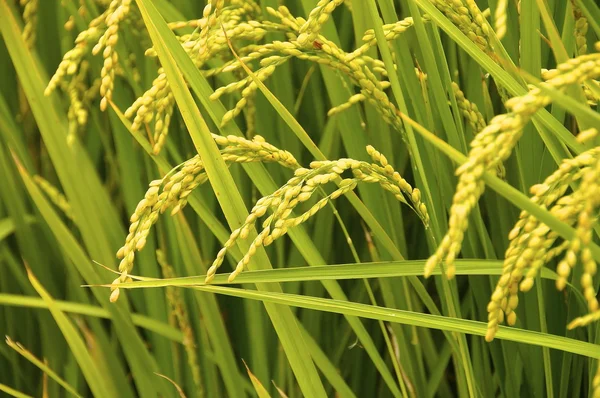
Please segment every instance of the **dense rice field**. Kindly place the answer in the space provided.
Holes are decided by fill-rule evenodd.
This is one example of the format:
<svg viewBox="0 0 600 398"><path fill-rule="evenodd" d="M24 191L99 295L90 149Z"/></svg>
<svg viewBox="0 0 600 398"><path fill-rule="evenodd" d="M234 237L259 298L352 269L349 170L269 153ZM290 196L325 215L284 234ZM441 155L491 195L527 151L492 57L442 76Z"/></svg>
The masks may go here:
<svg viewBox="0 0 600 398"><path fill-rule="evenodd" d="M0 0L0 335L0 394L18 397L246 397L600 397L600 342L598 288L600 181L600 6L593 0L97 0Z"/></svg>

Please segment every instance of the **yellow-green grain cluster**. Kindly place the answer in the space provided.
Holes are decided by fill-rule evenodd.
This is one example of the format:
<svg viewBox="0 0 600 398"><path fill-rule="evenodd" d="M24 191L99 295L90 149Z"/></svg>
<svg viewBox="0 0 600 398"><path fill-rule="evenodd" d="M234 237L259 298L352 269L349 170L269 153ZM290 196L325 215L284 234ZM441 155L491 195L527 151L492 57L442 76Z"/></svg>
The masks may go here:
<svg viewBox="0 0 600 398"><path fill-rule="evenodd" d="M99 39L102 34L101 26L105 17L105 13L91 21L87 29L79 33L75 41L75 47L66 52L56 71L50 80L45 90L46 95L50 94L64 81L65 77L71 77L76 74L85 55L89 54L91 44Z"/></svg>
<svg viewBox="0 0 600 398"><path fill-rule="evenodd" d="M48 95L64 83L65 78L74 78L86 56L102 54L103 64L101 71L99 87L100 101L100 109L105 111L112 98L115 76L120 73L119 58L116 47L119 39L119 28L124 23L139 23L139 14L134 18L130 17L135 4L130 0L112 0L106 4L106 10L89 22L88 27L77 35L74 48L66 52L56 71L46 87L45 94ZM70 30L74 28L74 22L71 17L65 24L65 29ZM72 84L63 87L72 99ZM83 6L78 9L82 15L87 15L87 9ZM126 63L132 61L131 55L125 59ZM135 77L137 71L134 67L132 71Z"/></svg>
<svg viewBox="0 0 600 398"><path fill-rule="evenodd" d="M108 101L112 100L112 95L114 84L115 72L118 62L118 54L115 48L117 44L119 35L119 25L129 13L131 6L131 0L113 0L110 4L104 21L106 29L92 50L92 54L96 55L102 51L104 61L101 73L101 82L100 91L101 99L100 106L101 110L105 110L108 105Z"/></svg>
<svg viewBox="0 0 600 398"><path fill-rule="evenodd" d="M463 115L463 116L470 126L475 132L480 132L485 128L487 124L484 117L479 110L476 104L468 100L465 96L463 92L455 82L452 82L451 86L454 94L456 98L457 104Z"/></svg>
<svg viewBox="0 0 600 398"><path fill-rule="evenodd" d="M247 265L259 246L269 246L273 241L286 234L288 229L305 222L331 201L353 190L358 183L376 183L413 209L427 228L429 221L429 216L425 205L422 201L419 189L414 188L394 170L384 155L368 145L367 151L375 163L343 158L335 161L312 161L310 169L301 168L296 160L289 152L280 150L265 141L262 137L257 135L251 140L235 136L224 137L213 134L216 143L223 148L220 153L226 163L273 162L295 170L294 177L272 194L262 198L258 201L241 227L234 231L219 252L207 274L206 281L210 282L225 258L227 251L232 248L238 238L245 239L256 221L271 209L272 213L264 222L263 228L231 275L230 280L234 279ZM195 188L207 180L203 165L198 155L174 169L163 178L151 182L148 190L131 217L129 232L124 245L116 254L121 260L119 267L121 276L114 281L115 285L127 281L132 268L136 251L143 250L152 226L166 209L172 208L171 214L177 214L187 203L189 196ZM292 216L292 212L302 203L308 201L321 186L334 181L339 185L334 192L317 201L310 209L298 216ZM351 170L353 178L341 179L341 175L347 170ZM118 299L119 289L114 285L111 300Z"/></svg>
<svg viewBox="0 0 600 398"><path fill-rule="evenodd" d="M481 49L489 55L494 55L489 38L489 26L483 15L473 0L433 0L432 3L472 41Z"/></svg>
<svg viewBox="0 0 600 398"><path fill-rule="evenodd" d="M575 26L574 33L576 44L576 50L578 55L582 55L587 53L587 39L586 37L588 29L588 23L587 18L580 8L577 1L571 0L571 4L573 12L573 16L575 20Z"/></svg>
<svg viewBox="0 0 600 398"><path fill-rule="evenodd" d="M383 25L384 38L388 41L393 41L413 26L414 22L412 17L407 17L395 23ZM346 56L348 61L366 54L371 47L375 46L377 42L373 28L365 32L362 39L364 43L351 53ZM424 21L428 21L428 17L423 17Z"/></svg>
<svg viewBox="0 0 600 398"><path fill-rule="evenodd" d="M344 104L333 110L333 114L346 108L363 99L374 105L385 120L403 133L403 124L397 112L396 107L385 92L390 86L388 81L379 79L376 74L386 75L385 67L382 61L370 57L364 54L375 43L372 31L367 31L364 36L367 43L353 52L345 52L333 42L319 34L315 35L313 30L301 30L311 24L299 17L294 17L286 7L281 6L277 9L267 8L270 14L280 19L281 25L290 28L287 32L288 41L275 41L258 46L252 44L239 52L246 54L238 60L233 60L214 73L231 72L241 68L241 63L249 64L258 60L261 66L255 73L260 80L264 80L273 74L276 68L291 58L295 58L320 64L346 75L360 89L360 95L351 97L348 104ZM226 113L221 124L226 124L239 114L246 105L248 100L258 89L252 78L248 77L216 89L211 99L215 100L226 94L231 94L241 91L241 97L234 108ZM412 19L408 18L395 24L385 25L384 32L388 40L393 40L412 26ZM323 13L336 2L321 2ZM310 47L305 42L309 31L313 33ZM324 18L323 14L314 11L315 21Z"/></svg>
<svg viewBox="0 0 600 398"><path fill-rule="evenodd" d="M227 253L239 239L246 239L259 218L266 217L262 223L262 228L243 257L236 265L228 280L231 281L244 270L259 247L266 247L287 233L289 229L304 223L327 205L327 203L355 189L358 183L376 183L384 189L392 193L400 201L410 206L421 219L424 225L428 227L429 219L426 207L421 200L421 194L418 188L412 188L388 162L386 157L369 145L367 151L374 163L345 158L334 161L315 161L311 163L310 169L298 168L291 179L272 194L259 199L242 225L238 229L234 230L217 255L206 276L206 283L210 282L223 262ZM331 182L336 182L337 189L320 199L301 215L295 217L293 213L297 207L311 198L319 188ZM342 179L341 175L349 169L354 177ZM270 215L266 216L270 210Z"/></svg>
<svg viewBox="0 0 600 398"><path fill-rule="evenodd" d="M563 256L557 267L556 288L561 291L566 287L568 278L578 260L585 266L580 282L583 294L587 301L590 314L576 319L570 324L569 328L584 325L600 317L600 313L591 281L596 272L596 264L589 249L592 226L589 215L597 213L598 200L594 198L600 194L600 189L597 184L600 160L600 148L593 148L572 159L565 160L554 173L547 178L543 183L535 185L531 188L533 202L548 209L553 216L565 223L576 226L576 237L570 241L560 241L558 234L525 210L521 214L519 220L509 234L510 243L506 252L502 274L492 295L488 308L488 326L487 341L493 339L499 324L505 320L510 326L516 322L515 310L518 303L518 290L525 292L531 289L541 268L556 257ZM569 192L571 187L576 187L575 191Z"/></svg>
<svg viewBox="0 0 600 398"><path fill-rule="evenodd" d="M179 29L185 27L194 27L200 30L177 37L198 68L202 68L207 61L217 56L221 56L224 52L229 53L228 40L233 42L240 41L257 41L263 38L267 31L272 28L276 30L279 28L268 24L252 20L261 9L253 1L233 0L224 8L224 1L213 2L204 7L203 18L193 21L176 22L169 25L173 29ZM132 120L132 131L137 132L153 124L153 138L152 142L154 153L158 154L164 145L166 140L175 104L173 94L161 67L151 87L125 111L125 116ZM239 113L248 100L243 98L236 110L230 112L228 117L232 118ZM146 56L156 56L154 49L150 48L146 52Z"/></svg>
<svg viewBox="0 0 600 398"><path fill-rule="evenodd" d="M494 14L495 24L495 31L498 39L502 39L505 35L507 30L507 16L508 0L499 0L496 5L496 9Z"/></svg>
<svg viewBox="0 0 600 398"><path fill-rule="evenodd" d="M366 98L364 94L360 93L352 96L344 103L330 109L327 114L330 117L336 114L344 111L350 108L354 105L363 101L365 101Z"/></svg>
<svg viewBox="0 0 600 398"><path fill-rule="evenodd" d="M55 206L61 210L67 218L74 222L75 219L71 206L66 197L53 185L48 181L39 175L34 175L33 179L36 183Z"/></svg>
<svg viewBox="0 0 600 398"><path fill-rule="evenodd" d="M22 35L24 40L30 48L34 46L36 37L36 27L38 18L37 13L38 12L39 0L20 0L20 3L23 8L23 15L24 25Z"/></svg>
<svg viewBox="0 0 600 398"><path fill-rule="evenodd" d="M507 159L521 136L523 129L537 111L550 103L551 98L543 94L541 89L533 87L525 96L511 98L505 105L510 112L506 114L495 116L484 129L480 131L471 143L471 149L467 162L460 166L456 172L460 177L450 212L448 231L434 254L428 260L425 267L425 275L429 276L441 260L446 262L448 277L453 277L455 269L454 262L460 251L465 231L468 225L468 217L484 191L485 185L482 178L484 173L494 170ZM594 54L580 56L558 66L554 73L549 73L545 76L547 80L543 84L555 89L563 89L571 84L580 84L586 80L600 75L600 54Z"/></svg>
<svg viewBox="0 0 600 398"><path fill-rule="evenodd" d="M120 260L119 267L120 276L112 284L117 284L126 281L132 269L136 251L143 250L152 226L157 222L159 215L171 208L171 215L175 215L187 204L189 197L193 190L207 180L203 163L198 155L173 169L163 178L152 181L144 197L138 204L130 219L129 231L124 244L117 252L117 256ZM215 142L222 147L221 154L226 163L247 163L254 162L277 163L285 167L294 169L299 167L297 161L289 152L279 149L264 141L262 137L257 135L250 140L235 136L222 137L217 135L213 135ZM113 287L112 301L118 299L119 291L118 287Z"/></svg>
<svg viewBox="0 0 600 398"><path fill-rule="evenodd" d="M310 46L316 40L323 25L329 18L334 9L343 3L343 0L320 0L315 7L311 11L305 23L300 27L297 41L299 45L303 47Z"/></svg>
<svg viewBox="0 0 600 398"><path fill-rule="evenodd" d="M94 92L89 90L86 84L87 75L89 67L89 63L87 61L83 61L78 72L68 84L65 90L68 95L70 104L67 116L69 122L69 126L67 136L67 143L71 146L78 134L87 125L88 115L88 102L93 96Z"/></svg>

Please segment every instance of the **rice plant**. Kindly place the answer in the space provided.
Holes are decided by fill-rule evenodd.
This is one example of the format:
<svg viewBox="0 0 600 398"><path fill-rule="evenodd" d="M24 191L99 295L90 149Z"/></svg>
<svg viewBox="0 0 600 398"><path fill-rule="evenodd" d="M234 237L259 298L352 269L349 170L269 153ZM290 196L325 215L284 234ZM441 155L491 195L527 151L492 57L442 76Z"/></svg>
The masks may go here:
<svg viewBox="0 0 600 398"><path fill-rule="evenodd" d="M600 6L592 0L480 1L470 0L207 0L0 0L0 270L0 331L7 339L0 347L0 391L10 396L183 397L412 397L600 396L600 348L598 287L600 184Z"/></svg>

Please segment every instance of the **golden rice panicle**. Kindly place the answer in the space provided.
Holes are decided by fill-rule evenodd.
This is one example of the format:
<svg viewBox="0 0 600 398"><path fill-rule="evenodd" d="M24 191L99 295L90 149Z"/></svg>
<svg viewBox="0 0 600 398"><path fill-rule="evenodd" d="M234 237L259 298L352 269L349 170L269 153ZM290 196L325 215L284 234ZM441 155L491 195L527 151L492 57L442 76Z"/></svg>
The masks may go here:
<svg viewBox="0 0 600 398"><path fill-rule="evenodd" d="M368 153L376 164L372 164L367 168L357 168L365 175L370 175L378 179L379 184L385 189L393 193L398 200L410 206L421 219L426 229L429 225L429 215L426 206L421 199L421 191L417 188L413 188L389 163L386 157L370 145L366 148ZM409 198L407 202L405 197Z"/></svg>
<svg viewBox="0 0 600 398"><path fill-rule="evenodd" d="M268 210L272 208L272 213L263 223L263 229L254 240L244 256L237 265L230 277L230 280L240 273L249 263L252 257L260 246L268 246L276 239L283 235L288 231L285 225L285 220L291 213L296 204L303 200L300 196L303 179L299 176L305 169L300 168L296 170L295 175L287 183L272 194L259 199L240 228L232 232L230 237L219 252L212 265L207 272L206 282L208 283L213 279L216 272L222 263L227 252L231 248L238 238L246 239L257 220L265 215Z"/></svg>
<svg viewBox="0 0 600 398"><path fill-rule="evenodd" d="M564 289L571 271L578 261L578 253L584 262L584 276L585 274L585 262L590 260L587 246L589 242L589 212L596 204L594 198L588 199L588 191L593 192L598 189L593 179L597 172L593 169L597 166L597 158L600 154L600 146L583 153L572 159L565 160L559 169L563 175L568 174L570 178L563 178L566 184L576 180L582 180L577 190L570 195L560 198L559 203L564 207L559 214L560 218L570 224L577 224L576 236L569 244L565 255L557 267L558 277L556 281L556 286L559 291ZM594 264L588 262L588 271L594 272ZM585 254L580 251L586 250Z"/></svg>
<svg viewBox="0 0 600 398"><path fill-rule="evenodd" d="M392 41L412 27L414 24L412 17L407 17L395 23L383 25L384 35L387 41ZM362 39L364 43L355 50L347 55L347 60L349 61L367 53L370 48L376 45L377 41L375 35L374 29L369 29L364 34ZM424 17L424 21L428 21L428 17Z"/></svg>
<svg viewBox="0 0 600 398"><path fill-rule="evenodd" d="M171 215L175 215L185 207L192 192L207 179L203 163L198 155L176 167L163 178L151 182L144 198L138 204L130 219L131 223L125 244L117 253L117 257L122 259L118 269L122 272L130 272L135 256L135 252L143 249L152 226L157 222L159 214L171 209ZM277 148L265 142L261 136L256 136L251 140L234 136L223 137L218 135L212 135L217 144L224 147L221 151L221 155L227 164L253 162L278 163L285 167L294 169L298 167L296 159L288 152Z"/></svg>
<svg viewBox="0 0 600 398"><path fill-rule="evenodd" d="M297 39L300 46L305 47L311 46L313 42L318 36L323 24L325 24L336 7L340 5L345 1L342 0L320 0L315 7L311 11L307 20L300 28L299 32L300 34Z"/></svg>
<svg viewBox="0 0 600 398"><path fill-rule="evenodd" d="M260 59L261 69L257 73L262 81L273 73L275 67L293 57L318 63L349 76L352 82L360 87L361 93L382 115L385 121L404 132L403 124L396 111L396 107L389 99L385 91L389 86L389 82L379 80L373 72L375 70L383 71L382 64L363 55L359 57L354 54L344 52L334 43L319 35L311 47L304 47L296 40L285 42L277 41L259 46L253 45L249 47L251 51L242 56L241 61L245 63ZM225 124L235 117L247 103L256 90L255 84L250 79L246 78L217 89L211 98L216 99L223 94L242 90L242 97L233 109L224 116L222 123ZM281 19L283 23L292 28L306 25L306 21L299 18L294 18L285 7L280 7L277 11L273 9L267 9L271 14ZM237 61L227 64L219 72L230 72L240 67L240 63ZM357 100L363 97L352 98ZM373 70L368 67L373 65Z"/></svg>
<svg viewBox="0 0 600 398"><path fill-rule="evenodd" d="M205 283L209 283L213 280L217 270L222 264L228 251L233 247L239 238L244 239L247 237L254 225L257 219L265 215L269 208L276 205L279 199L272 195L260 199L253 208L244 222L240 227L233 231L228 239L218 253L212 264L209 268L205 279Z"/></svg>
<svg viewBox="0 0 600 398"><path fill-rule="evenodd" d="M242 82L249 82L241 92L241 99L238 101L233 109L226 112L221 121L221 126L224 126L240 114L247 104L249 100L251 101L258 88L258 86L256 82L250 78L248 78ZM262 68L254 74L260 82L264 81L275 72L277 64L284 63L283 59L278 62ZM217 96L211 96L211 100L219 97Z"/></svg>
<svg viewBox="0 0 600 398"><path fill-rule="evenodd" d="M51 201L57 207L62 211L69 220L76 221L70 204L65 196L54 186L48 181L39 175L34 175L33 179L36 183Z"/></svg>
<svg viewBox="0 0 600 398"><path fill-rule="evenodd" d="M479 39L483 37L489 47L490 28L491 29L484 15L478 6L477 2L474 0L462 0L465 5L469 11L469 15L472 20L472 27L477 34Z"/></svg>
<svg viewBox="0 0 600 398"><path fill-rule="evenodd" d="M586 37L588 29L588 23L587 19L585 15L580 8L577 1L571 0L572 9L575 22L574 34L576 43L576 47L577 55L582 55L587 53L587 41Z"/></svg>
<svg viewBox="0 0 600 398"><path fill-rule="evenodd" d="M39 0L20 0L20 4L23 8L23 18L24 24L23 29L22 36L28 47L28 48L32 48L35 44L36 34L36 27L38 18L37 13L38 12Z"/></svg>
<svg viewBox="0 0 600 398"><path fill-rule="evenodd" d="M596 95L596 92L591 90L589 85L596 85L600 84L599 80L591 79L583 84L582 83L582 88L588 104L591 106L596 106L600 100L600 96ZM548 76L553 76L557 73L556 69L541 69L541 76L545 81Z"/></svg>
<svg viewBox="0 0 600 398"><path fill-rule="evenodd" d="M551 251L551 248L559 236L556 232L550 231L548 226L540 222L531 233L531 237L528 242L528 247L523 251L519 260L527 262L523 268L524 275L519 284L520 291L525 292L529 291L533 286L536 278L542 267L566 248L565 244L558 247ZM530 267L525 273L525 267Z"/></svg>
<svg viewBox="0 0 600 398"><path fill-rule="evenodd" d="M288 8L282 5L283 6L279 6L277 10L271 7L267 7L267 13L276 18L280 20L282 24L290 28L294 32L299 32L300 28L305 23L305 19L294 17L291 13ZM295 38L298 35L294 35Z"/></svg>
<svg viewBox="0 0 600 398"><path fill-rule="evenodd" d="M328 111L327 116L330 117L337 114L342 112L350 108L354 105L361 102L366 100L366 98L364 94L360 93L352 96L344 103L332 108Z"/></svg>
<svg viewBox="0 0 600 398"><path fill-rule="evenodd" d="M246 239L257 220L265 215L268 210L272 208L272 214L263 222L263 229L254 240L247 252L237 265L232 274L231 278L235 278L249 263L251 258L255 253L258 247L263 246L267 246L276 239L284 234L283 225L285 216L291 214L292 209L287 210L291 201L301 193L301 185L305 175L311 174L309 170L301 168L296 170L295 175L283 186L270 195L261 198L257 202L242 225L231 233L229 238L218 253L207 273L205 280L207 284L213 280L217 270L222 264L229 249L231 249L238 239ZM275 226L271 231L271 225Z"/></svg>
<svg viewBox="0 0 600 398"><path fill-rule="evenodd" d="M567 329L570 330L574 329L574 328L586 326L591 324L600 320L600 311L596 311L580 317L576 318L567 325Z"/></svg>
<svg viewBox="0 0 600 398"><path fill-rule="evenodd" d="M126 118L133 119L131 129L135 132L141 131L145 125L154 121L154 132L153 153L158 154L164 145L167 136L171 118L174 110L175 100L167 80L166 75L161 67L158 75L154 80L150 89L145 92L140 98L136 99L132 105L124 112Z"/></svg>
<svg viewBox="0 0 600 398"><path fill-rule="evenodd" d="M491 56L496 57L489 43L489 28L487 22L478 8L471 0L432 0L432 4L439 10L449 19L472 41L481 49Z"/></svg>
<svg viewBox="0 0 600 398"><path fill-rule="evenodd" d="M206 61L221 53L229 53L229 49L223 28L227 31L227 38L232 41L239 40L259 41L266 34L267 30L261 22L248 20L259 9L255 2L236 0L224 8L223 1L212 2L205 7L203 18L193 21L178 22L170 25L173 30L185 26L200 27L200 33L189 34L178 37L184 49L190 56L198 68L202 68ZM169 127L175 104L174 97L163 70L159 68L157 77L153 82L151 87L126 110L125 116L132 121L132 130L141 131L147 125L154 123L153 146L153 152L158 155L164 145L168 135ZM243 98L229 115L227 120L238 114L246 105L255 89L250 88L246 92L249 98ZM213 74L234 70L239 66L232 61L226 63L222 66L207 72ZM246 86L249 80L245 78L242 83L227 92L232 92ZM146 56L156 56L154 49L150 48L146 52Z"/></svg>
<svg viewBox="0 0 600 398"><path fill-rule="evenodd" d="M352 190L356 187L357 181L353 179L344 179L339 183L338 188L329 195L316 202L309 210L297 217L287 218L281 225L282 234L284 234L288 229L299 225L305 222L324 207L331 201L334 200ZM312 186L308 185L307 188L303 188L302 192L298 196L296 201L301 202L308 200L313 194L317 186ZM267 243L270 244L274 235L267 237ZM275 228L279 228L276 222Z"/></svg>
<svg viewBox="0 0 600 398"><path fill-rule="evenodd" d="M310 169L300 168L296 169L294 176L284 185L273 193L260 199L256 204L245 221L238 229L234 230L217 255L206 276L206 283L212 281L217 270L221 266L228 251L238 239L246 239L258 218L265 216L266 212L271 208L271 213L262 224L262 229L254 239L243 257L237 264L227 280L231 281L247 267L259 247L267 246L287 233L289 229L302 224L315 215L330 202L355 189L359 182L370 183L377 183L383 188L393 193L397 199L411 206L427 226L429 221L426 207L421 201L420 191L411 187L392 167L384 156L369 145L366 150L377 164L372 164L351 159L344 158L333 161L312 161ZM320 187L337 180L337 189L320 199L306 211L298 216L291 216L298 205L309 200ZM340 180L340 176L347 170L351 170L354 177Z"/></svg>
<svg viewBox="0 0 600 398"><path fill-rule="evenodd" d="M153 148L153 154L158 155L165 144L169 129L170 123L174 110L175 100L173 94L169 90L162 102L158 102L155 108L155 120L153 141L154 139Z"/></svg>
<svg viewBox="0 0 600 398"><path fill-rule="evenodd" d="M583 130L578 134L576 138L578 142L584 144L588 143L592 141L598 137L598 129L594 128L589 128L585 130Z"/></svg>
<svg viewBox="0 0 600 398"><path fill-rule="evenodd" d="M235 268L233 272L231 272L228 278L228 282L232 282L243 270L246 266L247 267L252 257L256 252L257 249L263 246L264 242L264 238L269 235L270 230L268 227L261 231L256 237L251 244L247 252L243 257L238 263Z"/></svg>
<svg viewBox="0 0 600 398"><path fill-rule="evenodd" d="M130 219L129 233L126 238L125 243L117 252L117 257L122 260L119 265L119 270L122 274L119 280L124 281L131 271L135 257L135 252L143 249L152 226L156 223L160 214L171 208L171 215L175 215L185 207L193 190L207 180L203 163L198 155L171 170L165 177L151 182L145 196L138 204ZM254 162L277 163L285 167L295 169L300 166L289 151L281 150L266 142L263 137L257 135L251 140L235 136L225 137L213 134L213 138L218 145L222 146L221 155L227 164ZM261 210L259 205L268 205L264 201L258 203L255 209L261 217L267 209ZM215 260L214 272L223 260L226 250L223 250L220 262ZM226 248L230 248L237 237L232 234L231 242L225 244ZM241 231L246 237L250 226L245 231Z"/></svg>
<svg viewBox="0 0 600 398"><path fill-rule="evenodd" d="M510 156L512 150L520 138L524 127L530 120L533 114L550 103L551 98L543 94L539 88L531 88L529 92L522 96L512 98L505 103L509 113L494 117L486 127L478 133L472 142L468 160L455 171L459 176L459 180L450 211L449 226L447 232L435 253L426 262L424 273L426 277L430 276L436 266L442 261L446 261L448 278L454 276L454 261L459 253L468 223L468 217L486 188L483 179L484 173L495 169ZM600 75L600 54L591 54L577 57L559 65L555 72L547 75L548 80L544 84L555 89L563 89L570 84L580 84L586 80Z"/></svg>
<svg viewBox="0 0 600 398"><path fill-rule="evenodd" d="M121 259L118 267L122 277L118 278L122 283L132 269L136 251L141 251L144 247L152 227L157 221L160 214L172 207L171 215L176 214L187 204L188 197L195 188L207 180L203 165L198 155L178 166L163 178L151 182L145 196L138 204L130 219L129 231L124 244L117 252L117 258Z"/></svg>
<svg viewBox="0 0 600 398"><path fill-rule="evenodd" d="M487 124L484 117L478 108L476 104L470 101L465 97L464 92L460 88L457 83L453 82L452 81L451 86L454 94L456 98L457 104L465 119L470 125L474 132L479 132L485 128Z"/></svg>
<svg viewBox="0 0 600 398"><path fill-rule="evenodd" d="M581 189L588 188L590 193L588 193L583 211L579 215L578 219L577 238L581 247L580 259L583 264L583 274L581 278L581 284L584 296L588 304L589 311L593 312L598 310L598 301L596 297L596 291L594 287L593 278L597 272L597 264L593 257L589 246L592 240L592 230L599 203L597 198L600 193L600 186L597 182L600 175L600 167L596 166L594 172L589 172L585 177ZM592 183L589 178L596 178Z"/></svg>
<svg viewBox="0 0 600 398"><path fill-rule="evenodd" d="M79 131L83 129L87 123L88 117L87 102L88 104L90 98L89 89L85 83L89 66L89 62L83 61L76 76L71 80L66 90L70 101L67 117L69 125L67 136L67 143L70 147L77 137Z"/></svg>
<svg viewBox="0 0 600 398"><path fill-rule="evenodd" d="M280 149L265 141L263 137L259 135L255 135L251 140L241 137L231 135L226 137L213 134L213 138L218 145L223 147L221 153L224 160L229 163L243 163L254 162L277 163L283 166L295 170L301 166L290 152Z"/></svg>
<svg viewBox="0 0 600 398"><path fill-rule="evenodd" d="M263 229L258 234L243 257L237 264L234 270L227 279L232 282L248 265L258 249L269 245L274 241L287 234L288 230L306 221L324 207L329 202L348 192L356 187L356 180L343 180L336 191L321 199L302 215L290 218L291 214L299 204L308 200L319 186L324 185L338 178L342 172L358 162L350 162L343 159L338 161L313 162L310 170L301 168L296 170L295 175L283 186L272 194L259 200L242 226L234 232L218 255L207 275L207 283L213 278L217 268L224 258L226 248L230 247L230 240L240 238L245 239L248 235L257 218L263 216L269 207L273 209L272 213L263 223Z"/></svg>
<svg viewBox="0 0 600 398"><path fill-rule="evenodd" d="M580 185L574 193L575 201L581 202L581 208L577 215L576 228L576 236L572 241L561 265L564 269L559 270L559 276L564 280L568 274L567 269L564 263L568 264L570 268L579 260L583 267L583 271L580 281L583 295L587 302L588 306L588 312L593 313L599 311L599 307L594 286L593 279L597 271L597 264L593 257L590 247L592 242L593 230L600 202L598 195L600 195L600 159L596 156L591 164L584 170Z"/></svg>
<svg viewBox="0 0 600 398"><path fill-rule="evenodd" d="M75 47L65 53L56 71L50 80L44 92L45 95L50 95L63 81L66 76L72 76L76 74L84 57L89 51L90 44L98 40L98 39L102 34L102 30L99 26L103 24L103 20L106 13L104 13L92 21L89 25L88 29L79 33L75 41Z"/></svg>
<svg viewBox="0 0 600 398"><path fill-rule="evenodd" d="M256 102L256 95L248 98L244 115L245 124L246 124L245 134L247 137L251 137L255 136L256 132L256 115L257 111Z"/></svg>
<svg viewBox="0 0 600 398"><path fill-rule="evenodd" d="M507 30L507 16L508 0L499 0L496 5L496 9L494 14L495 24L495 29L498 39L502 39L505 35Z"/></svg>
<svg viewBox="0 0 600 398"><path fill-rule="evenodd" d="M597 364L597 369L595 374L592 380L592 391L593 389L592 396L594 398L600 398L600 360Z"/></svg>
<svg viewBox="0 0 600 398"><path fill-rule="evenodd" d="M516 321L516 315L512 315L518 303L516 288L517 283L520 291L527 292L532 288L541 268L551 260L567 250L564 257L557 267L558 278L556 284L559 290L564 289L571 269L577 261L577 254L582 246L578 238L555 245L559 235L527 212L522 210L519 220L509 234L510 243L506 252L502 273L488 305L488 331L485 338L490 342L494 337L498 327L505 319L509 325ZM569 225L576 224L586 201L579 198L581 192L586 192L591 189L582 183L584 191L578 189L571 194L565 195L573 183L582 179L590 169L591 165L595 165L600 154L600 148L594 148L572 159L564 160L556 171L547 178L543 183L535 185L531 188L532 202L549 209L551 214L561 221ZM591 322L593 317L588 317L584 322Z"/></svg>
<svg viewBox="0 0 600 398"><path fill-rule="evenodd" d="M117 251L117 258L121 260L118 269L121 275L114 283L124 282L128 275L132 269L136 251L142 250L145 245L147 237L153 224L157 221L162 204L166 198L164 192L159 194L160 187L163 183L163 179L152 181L149 186L144 198L138 204L130 219L129 233L126 237L125 244Z"/></svg>
<svg viewBox="0 0 600 398"><path fill-rule="evenodd" d="M544 264L565 250L565 244L552 248L559 235L526 211L522 211L519 220L509 235L510 244L505 257L505 270L512 272L513 279L519 283L520 290L525 292L530 290L539 271ZM562 221L569 223L573 223L573 214L572 210L565 211L566 200L564 195L570 184L578 175L573 174L575 162L565 163L541 184L534 185L531 189L532 196L531 201L545 207L550 208L550 212Z"/></svg>
<svg viewBox="0 0 600 398"><path fill-rule="evenodd" d="M488 305L488 331L485 338L491 342L496 332L497 326L505 320L509 326L514 325L517 319L515 311L519 303L518 290L525 291L530 290L539 271L546 261L548 250L559 236L555 233L551 232L550 228L525 212L522 212L520 219L509 235L510 243L505 255L502 274L493 292Z"/></svg>
<svg viewBox="0 0 600 398"><path fill-rule="evenodd" d="M108 103L112 98L112 93L114 85L115 72L118 62L118 55L115 49L118 41L118 35L119 25L126 17L130 11L131 5L131 0L113 0L109 5L108 11L105 18L106 30L92 50L92 54L96 55L102 51L104 61L101 73L102 80L100 90L101 99L100 106L100 110L106 110Z"/></svg>
<svg viewBox="0 0 600 398"><path fill-rule="evenodd" d="M452 81L451 86L457 102L458 107L462 113L464 118L476 134L485 128L487 124L483 115L479 110L476 104L470 101L465 97L464 93L460 88L457 83L453 82ZM504 179L506 175L506 171L503 164L498 163L496 173L498 177Z"/></svg>
<svg viewBox="0 0 600 398"><path fill-rule="evenodd" d="M219 14L224 5L224 0L211 0L209 4L206 5L203 11L203 17L206 21L205 25L201 27L200 34L198 39L197 44L192 51L198 54L197 56L201 58L207 54L209 50L207 44L208 40L209 32L212 28L216 26L218 20Z"/></svg>

